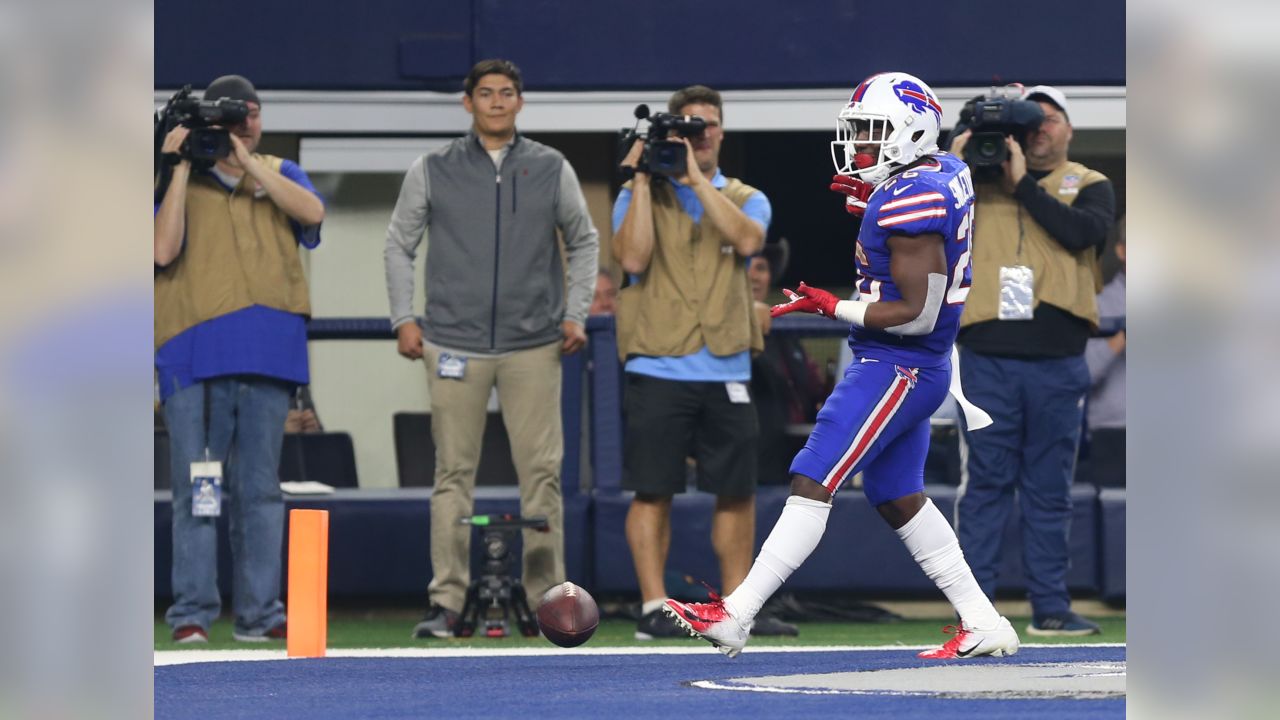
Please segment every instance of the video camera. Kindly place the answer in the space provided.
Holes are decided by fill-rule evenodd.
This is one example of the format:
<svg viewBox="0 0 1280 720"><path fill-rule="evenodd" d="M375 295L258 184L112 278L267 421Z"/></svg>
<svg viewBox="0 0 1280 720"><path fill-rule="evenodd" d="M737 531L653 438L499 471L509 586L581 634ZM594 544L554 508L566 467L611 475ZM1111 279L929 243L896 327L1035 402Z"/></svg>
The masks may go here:
<svg viewBox="0 0 1280 720"><path fill-rule="evenodd" d="M240 124L248 117L249 107L244 101L226 98L199 100L191 96L191 85L186 85L172 96L155 115L153 151L154 157L154 199L157 204L161 202L169 186L175 158L165 157L162 151L164 141L171 130L180 125L192 129L178 151L179 158L189 160L196 169L209 169L220 159L230 155L232 147L228 128Z"/></svg>
<svg viewBox="0 0 1280 720"><path fill-rule="evenodd" d="M210 165L231 153L231 145L228 128L240 124L248 117L249 107L244 101L225 98L196 100L191 94L191 86L187 85L172 96L163 108L157 113L156 122L158 142L162 143L165 135L176 126L180 125L192 129L179 152L182 158L198 163Z"/></svg>
<svg viewBox="0 0 1280 720"><path fill-rule="evenodd" d="M647 104L639 104L634 111L637 122L634 128L625 128L620 132L618 159L620 163L637 139L644 140L643 152L635 170L665 176L679 176L685 173L687 165L687 147L681 142L669 142L673 134L683 137L696 137L702 135L708 125L701 116L682 116L666 113L651 114ZM648 123L647 133L639 133L639 122L646 119ZM624 167L624 172L631 170Z"/></svg>
<svg viewBox="0 0 1280 720"><path fill-rule="evenodd" d="M976 175L985 172L989 174L1000 171L1009 154L1004 138L1011 137L1021 145L1025 145L1028 135L1038 129L1044 118L1044 113L1037 102L1022 99L1020 86L1009 86L1002 88L992 88L989 94L971 99L961 110L959 122L952 133L958 134L967 129L973 133L963 149L963 158Z"/></svg>

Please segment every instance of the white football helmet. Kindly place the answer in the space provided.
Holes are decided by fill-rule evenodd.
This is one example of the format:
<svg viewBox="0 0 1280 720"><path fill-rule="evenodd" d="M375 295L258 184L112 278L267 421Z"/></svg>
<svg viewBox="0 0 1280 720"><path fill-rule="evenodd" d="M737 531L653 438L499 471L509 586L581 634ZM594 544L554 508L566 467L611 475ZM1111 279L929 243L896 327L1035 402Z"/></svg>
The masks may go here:
<svg viewBox="0 0 1280 720"><path fill-rule="evenodd" d="M936 95L924 82L909 74L897 72L875 74L863 81L855 90L847 106L839 112L836 127L836 140L831 142L832 159L838 174L856 177L873 184L879 184L895 169L926 155L937 152L942 110ZM875 148L872 154L858 152L857 147L864 149ZM859 133L865 133L864 139L859 139Z"/></svg>

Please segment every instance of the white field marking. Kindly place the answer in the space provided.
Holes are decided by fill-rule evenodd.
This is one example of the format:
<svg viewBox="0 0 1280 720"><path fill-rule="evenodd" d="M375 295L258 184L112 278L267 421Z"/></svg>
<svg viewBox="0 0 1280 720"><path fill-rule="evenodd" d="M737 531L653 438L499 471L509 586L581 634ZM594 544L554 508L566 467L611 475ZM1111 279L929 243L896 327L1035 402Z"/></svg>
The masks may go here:
<svg viewBox="0 0 1280 720"><path fill-rule="evenodd" d="M1106 663L1043 662L973 665L932 664L914 667L732 678L724 681L704 680L688 684L703 689L755 692L793 692L799 694L834 694L957 697L1071 697L1092 698L1123 697L1125 693L1126 661Z"/></svg>
<svg viewBox="0 0 1280 720"><path fill-rule="evenodd" d="M703 689L783 694L826 695L885 695L902 694L890 692L857 691L826 689L816 689L808 688L804 689L741 685L726 685L715 681L704 680L688 683L692 687Z"/></svg>
<svg viewBox="0 0 1280 720"><path fill-rule="evenodd" d="M325 657L358 658L433 658L512 657L588 655L597 656L620 655L721 655L712 645L699 643L688 647L582 647L569 649L553 647L537 648L358 648L330 649ZM281 660L288 659L285 649L185 650L163 650L154 652L154 666L162 666L209 662ZM891 651L912 652L935 646L882 645L878 646L781 646L751 647L744 651L752 654L773 653ZM1021 648L1125 648L1125 643L1081 643L1077 644L1022 644Z"/></svg>

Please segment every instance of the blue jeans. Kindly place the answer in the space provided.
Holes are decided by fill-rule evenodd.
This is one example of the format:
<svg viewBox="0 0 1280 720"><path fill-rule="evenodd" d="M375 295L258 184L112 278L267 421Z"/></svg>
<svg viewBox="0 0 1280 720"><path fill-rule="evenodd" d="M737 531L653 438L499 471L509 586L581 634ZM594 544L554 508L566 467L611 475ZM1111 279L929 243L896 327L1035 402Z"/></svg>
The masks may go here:
<svg viewBox="0 0 1280 720"><path fill-rule="evenodd" d="M210 408L208 442L211 459L223 461L223 513L228 515L233 568L232 596L236 633L259 636L286 620L280 599L284 506L279 484L278 471L291 387L283 382L262 377L238 376L213 379L175 392L163 405L170 439L173 510L172 516L173 550L172 584L175 601L165 615L170 626L196 625L207 629L220 613L221 601L217 585L217 518L192 516L190 463L204 458L205 440L205 385L209 386Z"/></svg>
<svg viewBox="0 0 1280 720"><path fill-rule="evenodd" d="M1023 557L1033 615L1039 617L1066 612L1071 608L1066 579L1069 562L1068 536L1072 505L1070 493L1081 429L1084 397L1089 388L1089 375L1083 356L1040 359L1020 359L985 355L961 348L960 367L963 389L968 399L992 415L993 425L963 434L967 455L964 480L957 502L957 534L964 554L985 594L995 597L1003 534L1016 494L1022 514Z"/></svg>

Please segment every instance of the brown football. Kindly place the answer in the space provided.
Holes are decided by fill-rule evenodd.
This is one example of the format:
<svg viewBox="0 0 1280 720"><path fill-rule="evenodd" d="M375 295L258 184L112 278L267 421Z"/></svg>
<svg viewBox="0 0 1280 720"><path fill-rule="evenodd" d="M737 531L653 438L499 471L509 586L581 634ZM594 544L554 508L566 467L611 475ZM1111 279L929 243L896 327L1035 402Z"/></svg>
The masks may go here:
<svg viewBox="0 0 1280 720"><path fill-rule="evenodd" d="M544 594L536 611L537 622L544 636L554 644L566 648L575 647L584 643L594 634L599 622L599 611L596 603L589 593L570 581L553 587Z"/></svg>

